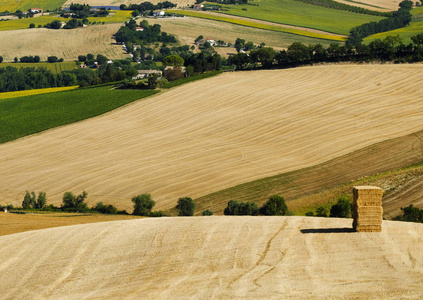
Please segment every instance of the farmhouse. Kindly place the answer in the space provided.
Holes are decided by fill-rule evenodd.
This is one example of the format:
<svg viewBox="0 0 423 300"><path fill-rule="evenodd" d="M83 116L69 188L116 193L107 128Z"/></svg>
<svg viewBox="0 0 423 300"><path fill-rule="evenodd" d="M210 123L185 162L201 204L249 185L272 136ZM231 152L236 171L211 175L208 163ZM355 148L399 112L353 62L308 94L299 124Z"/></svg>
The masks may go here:
<svg viewBox="0 0 423 300"><path fill-rule="evenodd" d="M145 29L142 27L136 27L136 31L142 31Z"/></svg>
<svg viewBox="0 0 423 300"><path fill-rule="evenodd" d="M156 17L164 17L165 15L165 13L162 9L161 11L157 11L153 12L153 16Z"/></svg>
<svg viewBox="0 0 423 300"><path fill-rule="evenodd" d="M204 5L202 4L194 4L193 7L194 10L202 10L204 7Z"/></svg>
<svg viewBox="0 0 423 300"><path fill-rule="evenodd" d="M156 74L160 77L162 77L162 71L156 70L138 70L138 75L134 77L131 78L134 80L146 78L150 75L152 74Z"/></svg>
<svg viewBox="0 0 423 300"><path fill-rule="evenodd" d="M32 8L29 10L33 13L43 13L43 9L37 8Z"/></svg>

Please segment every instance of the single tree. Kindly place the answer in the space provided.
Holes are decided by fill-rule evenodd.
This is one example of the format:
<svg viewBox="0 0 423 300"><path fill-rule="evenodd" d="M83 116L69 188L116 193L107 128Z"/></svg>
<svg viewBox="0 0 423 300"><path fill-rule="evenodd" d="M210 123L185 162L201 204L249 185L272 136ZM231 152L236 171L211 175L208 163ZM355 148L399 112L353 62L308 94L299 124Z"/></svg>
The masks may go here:
<svg viewBox="0 0 423 300"><path fill-rule="evenodd" d="M132 198L132 202L134 203L134 210L132 214L134 215L147 216L151 213L151 211L155 204L155 201L153 201L150 194L141 194L143 195L139 195Z"/></svg>
<svg viewBox="0 0 423 300"><path fill-rule="evenodd" d="M259 212L264 215L286 215L288 211L288 208L284 199L284 198L278 195L274 195L269 198L269 199L262 207Z"/></svg>
<svg viewBox="0 0 423 300"><path fill-rule="evenodd" d="M351 203L347 197L345 196L341 196L338 200L336 204L334 204L330 210L330 217L343 218L347 218L350 216L351 208Z"/></svg>
<svg viewBox="0 0 423 300"><path fill-rule="evenodd" d="M181 216L193 216L195 209L195 204L192 199L193 198L187 197L181 197L183 198L179 198L176 208L179 212L178 215Z"/></svg>

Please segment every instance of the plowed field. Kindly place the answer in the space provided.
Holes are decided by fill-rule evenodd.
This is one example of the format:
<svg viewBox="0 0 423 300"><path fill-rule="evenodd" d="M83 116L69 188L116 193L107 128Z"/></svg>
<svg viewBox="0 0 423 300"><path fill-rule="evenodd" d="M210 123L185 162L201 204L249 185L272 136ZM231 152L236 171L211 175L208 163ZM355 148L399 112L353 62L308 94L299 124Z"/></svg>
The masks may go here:
<svg viewBox="0 0 423 300"><path fill-rule="evenodd" d="M168 209L175 206L178 198L184 196L197 197L245 182L314 165L382 141L423 129L423 108L421 104L423 89L416 84L421 76L421 65L335 65L282 70L226 73L217 77L188 84L174 89L99 117L0 145L0 202L20 205L26 190L46 191L49 203L59 204L64 191L79 193L86 189L90 204L100 201L114 204L121 209L132 209L131 197L141 193L151 193L157 203L155 209Z"/></svg>
<svg viewBox="0 0 423 300"><path fill-rule="evenodd" d="M356 233L351 231L352 219L337 219L294 217L192 217L188 218L157 218L79 225L21 233L0 237L0 286L2 299L25 299L29 298L52 299L187 299L229 299L233 298L252 299L279 299L283 298L308 299L352 299L423 298L423 224L418 224L384 221L382 233Z"/></svg>

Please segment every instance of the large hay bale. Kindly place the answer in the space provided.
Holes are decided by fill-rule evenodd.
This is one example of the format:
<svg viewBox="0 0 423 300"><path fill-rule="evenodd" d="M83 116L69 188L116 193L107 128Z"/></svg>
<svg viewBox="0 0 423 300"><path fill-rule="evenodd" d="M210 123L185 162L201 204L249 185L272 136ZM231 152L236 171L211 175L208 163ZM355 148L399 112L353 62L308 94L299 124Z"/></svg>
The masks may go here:
<svg viewBox="0 0 423 300"><path fill-rule="evenodd" d="M353 188L353 194L354 198L352 210L352 215L354 219L353 223L353 227L356 231L361 232L380 232L382 229L383 212L382 203L382 199L383 191L379 187L369 186L358 186Z"/></svg>

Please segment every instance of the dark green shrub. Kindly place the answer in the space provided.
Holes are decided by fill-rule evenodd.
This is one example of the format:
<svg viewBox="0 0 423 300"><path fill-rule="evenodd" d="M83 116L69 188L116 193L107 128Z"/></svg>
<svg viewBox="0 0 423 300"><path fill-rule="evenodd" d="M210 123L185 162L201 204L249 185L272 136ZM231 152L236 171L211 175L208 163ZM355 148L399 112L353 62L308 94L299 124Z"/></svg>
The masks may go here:
<svg viewBox="0 0 423 300"><path fill-rule="evenodd" d="M224 213L226 215L257 215L259 210L257 204L254 202L239 202L236 200L230 200L227 207L225 208Z"/></svg>
<svg viewBox="0 0 423 300"><path fill-rule="evenodd" d="M84 201L86 198L88 194L84 191L80 195L76 196L71 192L65 192L63 196L63 202L61 208L63 211L74 212L85 212L89 211L89 209L87 205Z"/></svg>
<svg viewBox="0 0 423 300"><path fill-rule="evenodd" d="M334 204L330 210L330 217L342 218L346 218L350 217L351 209L351 203L347 197L345 196L341 196L338 200L336 204Z"/></svg>
<svg viewBox="0 0 423 300"><path fill-rule="evenodd" d="M288 208L284 199L284 198L278 195L274 195L269 198L269 199L260 209L261 214L270 216L273 215L286 215L288 211Z"/></svg>
<svg viewBox="0 0 423 300"><path fill-rule="evenodd" d="M207 209L203 211L202 214L204 216L209 216L213 215L213 212L211 210Z"/></svg>
<svg viewBox="0 0 423 300"><path fill-rule="evenodd" d="M176 208L179 212L178 215L181 216L193 216L195 209L195 204L192 199L193 198L187 197L181 197L183 198L179 198Z"/></svg>
<svg viewBox="0 0 423 300"><path fill-rule="evenodd" d="M134 215L147 216L150 214L151 210L154 206L155 205L155 201L153 201L150 194L141 194L143 195L139 195L132 198L132 202L134 203L134 210L132 214Z"/></svg>

